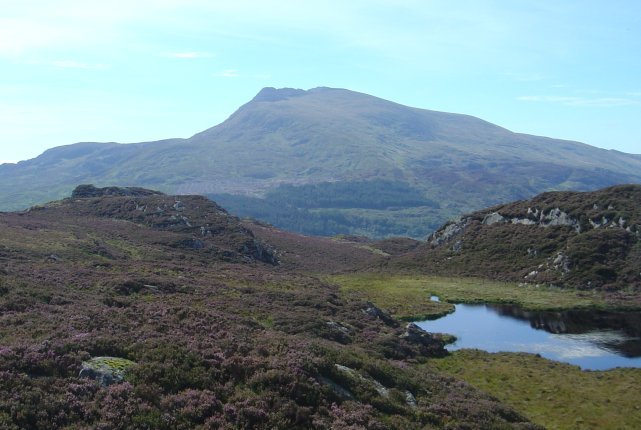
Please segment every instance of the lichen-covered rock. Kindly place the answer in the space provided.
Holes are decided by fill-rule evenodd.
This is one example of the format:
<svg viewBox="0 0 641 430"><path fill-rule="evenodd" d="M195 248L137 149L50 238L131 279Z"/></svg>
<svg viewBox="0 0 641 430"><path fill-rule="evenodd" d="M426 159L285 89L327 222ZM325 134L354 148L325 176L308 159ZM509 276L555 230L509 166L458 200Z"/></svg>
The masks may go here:
<svg viewBox="0 0 641 430"><path fill-rule="evenodd" d="M136 363L134 362L123 358L115 357L101 357L95 357L82 363L82 368L78 376L98 381L101 386L106 386L123 381L127 370Z"/></svg>

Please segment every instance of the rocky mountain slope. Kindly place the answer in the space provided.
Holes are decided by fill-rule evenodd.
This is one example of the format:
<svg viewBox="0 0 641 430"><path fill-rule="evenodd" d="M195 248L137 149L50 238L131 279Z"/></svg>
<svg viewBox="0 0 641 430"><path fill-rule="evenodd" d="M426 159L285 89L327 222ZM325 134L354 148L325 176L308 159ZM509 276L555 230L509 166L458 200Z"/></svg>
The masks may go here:
<svg viewBox="0 0 641 430"><path fill-rule="evenodd" d="M123 145L112 143L83 143L50 149L33 160L0 166L0 210L15 210L65 196L79 183L93 183L101 185L138 185L176 194L207 194L237 215L257 217L278 226L311 234L357 233L377 237L404 235L422 238L452 216L502 202L529 197L547 190L588 190L616 184L641 182L641 157L592 147L581 143L517 134L474 117L412 108L371 96L343 89L321 88L302 90L265 88L252 100L240 108L223 123L189 138Z"/></svg>
<svg viewBox="0 0 641 430"><path fill-rule="evenodd" d="M616 291L622 294L641 291L641 185L621 185L590 192L550 192L541 194L531 199L497 206L469 214L447 223L430 236L417 250L402 257L398 263L402 266L420 268L427 271L478 276L535 284L548 284L585 289L598 289L606 291Z"/></svg>
<svg viewBox="0 0 641 430"><path fill-rule="evenodd" d="M264 242L214 203L197 196L171 196L136 188L99 188L84 186L77 188L71 197L20 213L0 213L0 427L10 429L96 428L107 429L302 429L537 428L513 410L464 383L416 364L445 353L442 338L399 323L370 303L343 296L337 286L286 267L301 251L281 248L295 238L281 239L277 247ZM315 249L330 249L333 242L324 240ZM339 244L344 256L348 242ZM283 262L277 265L273 255L279 255ZM277 237L272 229L263 237Z"/></svg>

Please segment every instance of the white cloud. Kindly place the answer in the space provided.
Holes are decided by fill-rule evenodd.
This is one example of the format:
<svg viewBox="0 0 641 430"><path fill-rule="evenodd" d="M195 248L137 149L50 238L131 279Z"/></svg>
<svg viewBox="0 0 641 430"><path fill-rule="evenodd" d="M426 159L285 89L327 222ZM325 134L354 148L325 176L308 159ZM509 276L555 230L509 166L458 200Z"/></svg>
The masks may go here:
<svg viewBox="0 0 641 430"><path fill-rule="evenodd" d="M232 69L226 69L219 73L214 74L214 76L218 77L229 78L235 78L240 76L238 70Z"/></svg>
<svg viewBox="0 0 641 430"><path fill-rule="evenodd" d="M539 95L534 96L524 96L518 97L519 101L554 103L569 106L602 107L619 107L626 106L641 105L640 101L628 98L616 97L591 97L559 96Z"/></svg>

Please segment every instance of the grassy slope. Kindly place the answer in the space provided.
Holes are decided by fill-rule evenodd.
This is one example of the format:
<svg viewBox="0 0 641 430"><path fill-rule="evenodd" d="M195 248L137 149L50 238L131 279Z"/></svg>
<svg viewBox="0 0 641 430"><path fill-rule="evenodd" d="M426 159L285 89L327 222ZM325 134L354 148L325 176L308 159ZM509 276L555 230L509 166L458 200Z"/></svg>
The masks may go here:
<svg viewBox="0 0 641 430"><path fill-rule="evenodd" d="M638 389L641 384L641 369L617 369L606 371L582 371L577 367L544 359L533 354L509 353L492 354L476 350L460 350L442 359L431 360L429 365L466 381L521 411L534 421L550 429L641 429L641 394Z"/></svg>

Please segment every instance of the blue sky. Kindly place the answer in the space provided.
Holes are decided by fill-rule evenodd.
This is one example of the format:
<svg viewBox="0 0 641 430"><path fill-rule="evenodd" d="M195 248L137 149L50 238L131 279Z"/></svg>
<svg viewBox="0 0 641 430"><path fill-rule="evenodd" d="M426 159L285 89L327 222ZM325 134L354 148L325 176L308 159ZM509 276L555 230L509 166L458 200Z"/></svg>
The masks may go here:
<svg viewBox="0 0 641 430"><path fill-rule="evenodd" d="M635 0L601 1L582 0L456 1L402 0L300 1L110 0L0 0L0 162L31 159L51 147L82 141L132 142L188 136L221 122L265 86L305 88L324 86L347 88L416 107L474 115L514 131L581 141L595 146L641 154L641 2Z"/></svg>

